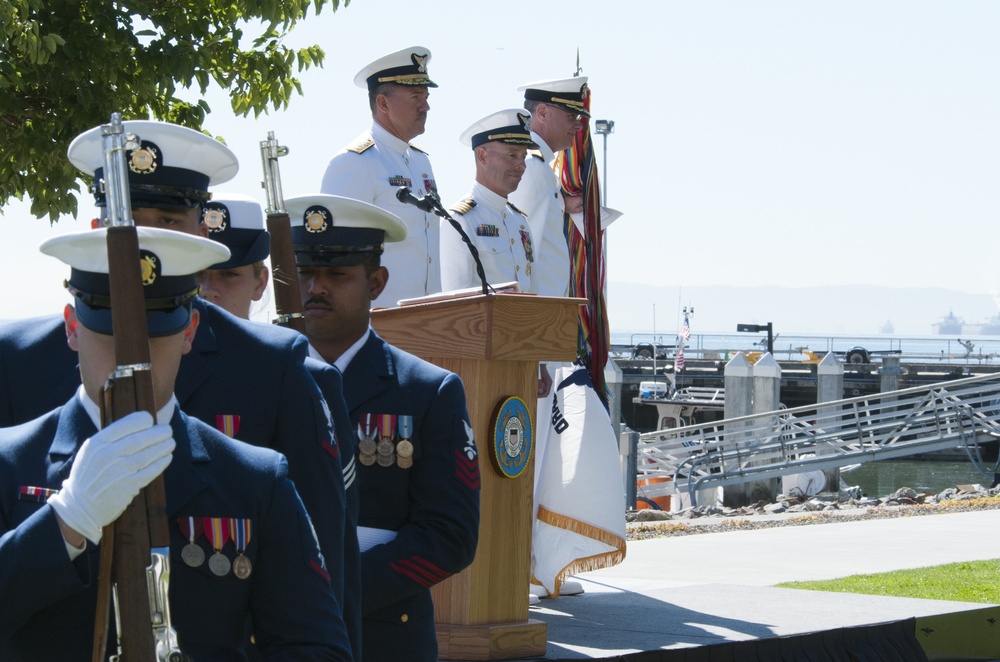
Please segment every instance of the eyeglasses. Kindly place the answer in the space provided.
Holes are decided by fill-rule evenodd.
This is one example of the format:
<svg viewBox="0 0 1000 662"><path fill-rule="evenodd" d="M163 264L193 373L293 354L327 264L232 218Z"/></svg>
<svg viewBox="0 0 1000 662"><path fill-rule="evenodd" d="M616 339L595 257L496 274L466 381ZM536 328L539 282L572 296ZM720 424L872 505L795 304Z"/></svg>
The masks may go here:
<svg viewBox="0 0 1000 662"><path fill-rule="evenodd" d="M570 119L574 121L581 121L584 117L583 115L554 104L546 104L563 112L570 116Z"/></svg>

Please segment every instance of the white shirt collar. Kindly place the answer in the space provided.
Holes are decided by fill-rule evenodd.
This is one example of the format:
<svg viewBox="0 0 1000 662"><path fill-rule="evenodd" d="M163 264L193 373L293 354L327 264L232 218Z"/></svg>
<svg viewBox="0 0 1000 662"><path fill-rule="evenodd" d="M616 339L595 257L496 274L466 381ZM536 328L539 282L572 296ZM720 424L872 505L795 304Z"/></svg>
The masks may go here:
<svg viewBox="0 0 1000 662"><path fill-rule="evenodd" d="M392 134L385 128L381 125L373 121L371 132L374 140L381 146L387 147L402 157L410 148L409 144Z"/></svg>
<svg viewBox="0 0 1000 662"><path fill-rule="evenodd" d="M505 209L508 202L507 198L496 193L477 181L473 186L471 195L476 201L484 204L498 212L502 213Z"/></svg>
<svg viewBox="0 0 1000 662"><path fill-rule="evenodd" d="M344 374L349 364L358 353L367 341L372 332L370 325L368 329L363 336L345 351L333 364Z"/></svg>
<svg viewBox="0 0 1000 662"><path fill-rule="evenodd" d="M542 137L534 131L531 131L530 134L533 141L538 144L541 153L546 163L551 164L555 158L555 154Z"/></svg>
<svg viewBox="0 0 1000 662"><path fill-rule="evenodd" d="M90 399L82 384L78 389L77 396L85 410L97 429L101 429L101 422L100 407ZM176 396L172 394L168 403L158 410L156 417L157 424L169 424L177 406Z"/></svg>
<svg viewBox="0 0 1000 662"><path fill-rule="evenodd" d="M339 357L332 363L342 374L347 367L363 346L367 341L372 331L370 325L368 329L360 339L353 344ZM314 347L310 343L309 348L309 356L325 363L327 362Z"/></svg>

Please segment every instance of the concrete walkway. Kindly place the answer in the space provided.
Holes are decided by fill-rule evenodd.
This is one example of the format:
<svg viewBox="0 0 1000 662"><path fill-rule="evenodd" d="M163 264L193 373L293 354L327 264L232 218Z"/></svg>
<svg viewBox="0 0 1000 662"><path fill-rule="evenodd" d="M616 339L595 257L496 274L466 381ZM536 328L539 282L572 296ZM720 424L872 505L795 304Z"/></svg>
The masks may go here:
<svg viewBox="0 0 1000 662"><path fill-rule="evenodd" d="M545 659L599 659L632 653L769 638L983 609L985 605L769 588L786 581L829 579L965 561L1000 558L1000 510L969 512L702 534L629 542L625 561L618 566L577 576L586 589L583 595L546 599L531 609L530 617L548 623L548 648ZM1000 625L996 626L996 656L1000 659Z"/></svg>

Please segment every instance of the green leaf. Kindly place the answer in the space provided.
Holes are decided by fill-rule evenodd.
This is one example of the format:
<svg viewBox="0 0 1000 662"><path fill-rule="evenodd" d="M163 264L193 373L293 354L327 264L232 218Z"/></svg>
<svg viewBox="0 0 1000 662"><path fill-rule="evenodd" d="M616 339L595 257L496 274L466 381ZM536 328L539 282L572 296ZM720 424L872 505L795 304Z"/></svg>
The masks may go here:
<svg viewBox="0 0 1000 662"><path fill-rule="evenodd" d="M331 0L131 0L119 4L72 0L2 0L0 10L0 117L7 131L0 156L0 203L30 197L32 214L57 219L60 214L76 214L79 197L89 195L81 186L82 174L65 160L65 149L76 135L107 121L112 111L120 111L127 117L154 117L200 129L211 109L203 100L183 101L183 87L205 92L213 84L227 90L233 111L244 116L287 107L294 94L302 95L301 83L293 74L323 63L325 54L318 44L293 51L282 45L289 32L329 4L333 10L350 3Z"/></svg>

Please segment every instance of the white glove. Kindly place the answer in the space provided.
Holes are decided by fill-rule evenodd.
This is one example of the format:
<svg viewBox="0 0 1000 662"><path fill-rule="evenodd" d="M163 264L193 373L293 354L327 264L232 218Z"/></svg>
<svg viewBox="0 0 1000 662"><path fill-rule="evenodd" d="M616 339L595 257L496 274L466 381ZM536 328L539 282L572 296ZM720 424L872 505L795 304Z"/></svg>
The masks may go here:
<svg viewBox="0 0 1000 662"><path fill-rule="evenodd" d="M163 472L170 463L175 445L170 425L153 425L153 417L144 410L131 414L111 424L84 442L77 454L69 476L63 483L60 491L49 498L48 502L65 524L95 544L100 541L102 527L116 520L142 488Z"/></svg>

